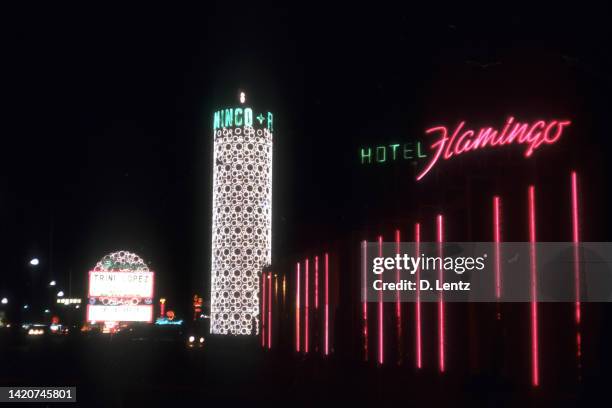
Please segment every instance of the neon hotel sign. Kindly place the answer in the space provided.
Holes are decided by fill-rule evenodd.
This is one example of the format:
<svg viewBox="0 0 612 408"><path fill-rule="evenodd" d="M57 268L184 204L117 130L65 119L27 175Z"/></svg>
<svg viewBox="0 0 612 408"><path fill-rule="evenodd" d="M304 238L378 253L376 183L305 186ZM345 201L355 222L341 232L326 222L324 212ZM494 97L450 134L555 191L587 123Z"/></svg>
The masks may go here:
<svg viewBox="0 0 612 408"><path fill-rule="evenodd" d="M530 123L516 122L514 117L508 117L503 127L499 129L491 127L485 127L478 129L467 128L465 121L460 122L454 129L450 129L445 126L437 126L426 130L427 135L437 135L437 140L430 145L432 152L428 163L417 176L417 181L422 179L426 175L437 165L440 159L447 160L466 153L473 152L487 148L493 148L511 145L525 145L524 157L528 158L541 146L554 144L560 139L565 128L572 123L568 120L552 120L548 121L540 120Z"/></svg>

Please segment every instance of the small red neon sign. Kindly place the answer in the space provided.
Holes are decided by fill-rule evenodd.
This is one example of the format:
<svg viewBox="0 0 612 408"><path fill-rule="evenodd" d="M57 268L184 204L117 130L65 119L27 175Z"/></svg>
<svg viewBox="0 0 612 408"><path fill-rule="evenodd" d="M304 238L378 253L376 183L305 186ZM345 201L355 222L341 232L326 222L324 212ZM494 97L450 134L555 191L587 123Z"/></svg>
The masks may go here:
<svg viewBox="0 0 612 408"><path fill-rule="evenodd" d="M527 147L524 154L525 158L529 158L542 144L554 144L561 138L564 128L572 123L568 120L553 120L549 121L539 120L532 123L515 122L514 117L508 117L501 131L492 127L485 127L475 130L465 128L465 121L460 122L449 137L449 129L445 126L437 126L426 130L426 135L438 132L439 138L430 147L434 152L425 168L417 175L417 181L422 179L437 163L440 158L447 160L454 156L488 147L496 147L514 144L525 144Z"/></svg>

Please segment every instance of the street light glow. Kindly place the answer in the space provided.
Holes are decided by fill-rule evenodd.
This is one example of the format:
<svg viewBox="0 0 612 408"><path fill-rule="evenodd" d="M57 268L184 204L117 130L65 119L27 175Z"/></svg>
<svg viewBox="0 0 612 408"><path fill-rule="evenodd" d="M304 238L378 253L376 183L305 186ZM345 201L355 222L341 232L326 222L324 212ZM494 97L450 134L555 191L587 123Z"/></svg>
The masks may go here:
<svg viewBox="0 0 612 408"><path fill-rule="evenodd" d="M5 297L1 299L0 303L2 304L6 304L8 303L8 299Z"/></svg>
<svg viewBox="0 0 612 408"><path fill-rule="evenodd" d="M62 291L60 291L57 293L57 297L62 297L64 296L64 292Z"/></svg>
<svg viewBox="0 0 612 408"><path fill-rule="evenodd" d="M53 280L49 282L49 286L54 286L56 285L56 281L54 280Z"/></svg>
<svg viewBox="0 0 612 408"><path fill-rule="evenodd" d="M32 258L29 263L31 264L29 265L36 266L40 264L38 263L40 263L38 258Z"/></svg>

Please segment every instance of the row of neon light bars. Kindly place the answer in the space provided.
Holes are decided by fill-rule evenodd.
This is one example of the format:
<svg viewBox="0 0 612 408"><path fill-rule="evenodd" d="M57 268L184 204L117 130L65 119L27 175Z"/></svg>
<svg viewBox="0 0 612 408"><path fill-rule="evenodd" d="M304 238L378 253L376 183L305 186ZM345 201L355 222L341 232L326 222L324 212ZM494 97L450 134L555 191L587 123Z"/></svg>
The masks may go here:
<svg viewBox="0 0 612 408"><path fill-rule="evenodd" d="M297 263L295 268L296 280L295 307L295 351L309 354L311 341L309 323L314 312L318 316L323 312L323 332L321 350L325 356L329 355L329 257L326 252L323 257L324 281L323 309L320 308L319 279L319 256L314 257L311 272L311 263L309 259ZM535 245L537 241L536 228L536 188L532 184L527 191L529 241L531 245L530 268L530 292L531 382L533 386L538 386L540 381L538 329L537 275ZM272 297L272 281L275 280L275 289L278 294L278 278L270 272L264 272L262 282L261 335L263 348L272 348ZM499 245L502 241L501 230L501 197L496 195L492 199L493 213L493 240L495 244L495 296L501 299L502 283ZM437 351L438 369L440 373L446 372L445 357L446 342L445 335L445 302L441 291L437 304ZM580 278L578 244L574 245L574 276L575 292L576 354L579 360L581 356L581 333ZM576 171L572 171L570 176L571 196L572 241L576 244L580 242L580 229L578 213L578 183ZM417 287L417 299L414 303L415 321L415 364L418 369L422 368L422 327L421 304ZM377 363L382 366L385 362L384 337L384 311L381 291L377 304L376 324L377 328ZM368 308L364 284L364 292L362 306L362 332L367 360L367 349L370 335L368 331ZM436 217L436 237L441 253L444 240L444 216L439 213ZM421 240L421 224L417 221L414 225L414 240L417 254ZM366 241L362 241L363 276L364 282L367 269L366 263ZM382 256L383 237L378 235L379 256ZM400 232L396 230L394 238L399 252ZM396 309L397 318L401 318L401 306L398 298ZM314 311L309 303L311 290L314 290ZM286 280L283 276L282 289L283 300L285 298ZM314 272L314 288L309 288L310 276ZM304 288L300 288L302 280ZM302 289L305 294L302 298Z"/></svg>
<svg viewBox="0 0 612 408"><path fill-rule="evenodd" d="M295 316L295 347L297 352L310 353L311 337L310 319L315 313L318 317L322 312L323 332L321 339L321 349L324 355L330 355L329 331L330 327L329 304L329 253L324 253L323 257L315 256L311 265L310 259L306 259L302 262L297 262L295 270L296 277ZM261 283L261 297L262 305L260 318L261 324L261 346L268 349L272 348L273 318L272 314L273 306L273 298L277 300L278 288L278 276L270 272L263 272ZM283 275L282 286L283 305L286 297L286 277ZM319 284L321 277L323 281L322 295L319 290ZM313 291L314 305L310 304L311 290ZM311 276L314 283L314 288L310 288ZM319 264L322 260L322 272ZM300 295L303 290L306 296ZM301 283L303 278L303 289ZM304 318L300 318L303 313Z"/></svg>

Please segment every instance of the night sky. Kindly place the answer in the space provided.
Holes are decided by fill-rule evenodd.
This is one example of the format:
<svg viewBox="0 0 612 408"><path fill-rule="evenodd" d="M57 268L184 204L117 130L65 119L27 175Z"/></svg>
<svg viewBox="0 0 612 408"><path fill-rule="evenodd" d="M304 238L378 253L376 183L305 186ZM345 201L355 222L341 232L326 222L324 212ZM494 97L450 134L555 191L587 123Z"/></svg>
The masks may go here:
<svg viewBox="0 0 612 408"><path fill-rule="evenodd" d="M157 273L157 295L164 295L179 309L186 307L192 293L208 291L210 260L212 114L215 109L235 104L238 89L245 89L251 106L275 112L273 227L273 259L288 257L320 238L316 231L337 235L362 225L380 205L371 195L380 193L385 174L364 177L357 159L358 147L422 136L423 129L437 121L455 122L465 117L477 123L500 119L511 112L533 120L537 115L573 117L585 144L580 151L603 158L610 152L608 119L612 64L607 16L596 11L562 10L558 12L512 9L498 11L401 9L376 3L366 8L334 8L329 4L290 8L222 2L199 9L160 7L74 9L57 6L6 13L2 52L4 109L0 185L0 227L4 261L0 276L0 293L29 302L30 289L53 277L65 288L71 273L73 296L85 296L86 272L106 253L120 249L132 250L146 259ZM42 263L36 271L26 265L31 256L38 256ZM403 189L396 179L388 184Z"/></svg>

